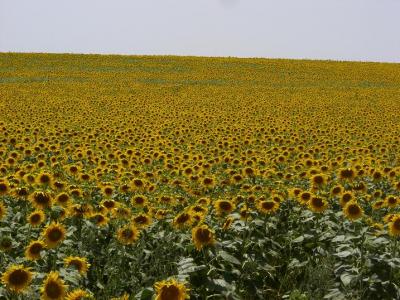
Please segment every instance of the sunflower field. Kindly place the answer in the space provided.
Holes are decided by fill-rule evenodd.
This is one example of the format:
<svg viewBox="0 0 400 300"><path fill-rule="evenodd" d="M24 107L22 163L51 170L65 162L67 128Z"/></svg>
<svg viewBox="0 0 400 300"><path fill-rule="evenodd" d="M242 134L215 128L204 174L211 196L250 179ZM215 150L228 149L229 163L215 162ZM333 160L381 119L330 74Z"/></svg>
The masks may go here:
<svg viewBox="0 0 400 300"><path fill-rule="evenodd" d="M400 64L379 63L159 56L135 56L1 53L0 58L0 299L144 299L170 300L201 299L400 299Z"/></svg>

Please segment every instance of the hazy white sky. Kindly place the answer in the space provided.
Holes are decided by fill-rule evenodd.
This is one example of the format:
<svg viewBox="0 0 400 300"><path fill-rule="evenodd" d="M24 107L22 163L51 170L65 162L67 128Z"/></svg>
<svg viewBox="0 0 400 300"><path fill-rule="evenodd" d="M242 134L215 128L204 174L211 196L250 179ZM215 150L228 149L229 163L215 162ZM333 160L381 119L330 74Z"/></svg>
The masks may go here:
<svg viewBox="0 0 400 300"><path fill-rule="evenodd" d="M400 62L400 0L140 0L0 0L0 52L55 52L141 54L164 54L220 56L303 58Z"/></svg>

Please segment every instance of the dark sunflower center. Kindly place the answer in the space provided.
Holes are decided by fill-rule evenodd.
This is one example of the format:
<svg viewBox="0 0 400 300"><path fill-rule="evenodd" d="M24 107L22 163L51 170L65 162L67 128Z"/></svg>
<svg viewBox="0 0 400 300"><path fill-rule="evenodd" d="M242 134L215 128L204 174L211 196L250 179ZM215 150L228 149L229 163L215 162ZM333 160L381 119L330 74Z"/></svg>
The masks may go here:
<svg viewBox="0 0 400 300"><path fill-rule="evenodd" d="M135 218L135 222L140 223L138 224L143 224L147 223L147 218L144 216L138 216Z"/></svg>
<svg viewBox="0 0 400 300"><path fill-rule="evenodd" d="M180 291L176 286L172 285L170 286L164 286L161 291L160 299L165 300L175 300L179 299Z"/></svg>
<svg viewBox="0 0 400 300"><path fill-rule="evenodd" d="M318 208L324 207L323 206L324 204L321 198L313 198L312 201L313 206L317 207Z"/></svg>
<svg viewBox="0 0 400 300"><path fill-rule="evenodd" d="M30 248L30 253L33 253L31 254L36 255L40 253L43 249L42 245L39 243L35 243L37 244L33 244Z"/></svg>
<svg viewBox="0 0 400 300"><path fill-rule="evenodd" d="M400 219L396 219L393 224L393 226L396 230L400 230Z"/></svg>
<svg viewBox="0 0 400 300"><path fill-rule="evenodd" d="M40 222L41 218L42 217L38 214L33 214L35 215L32 215L30 219L32 223L36 223Z"/></svg>
<svg viewBox="0 0 400 300"><path fill-rule="evenodd" d="M62 232L58 229L56 228L52 230L51 230L49 234L48 235L49 240L53 241L54 242L58 241L60 240L62 236Z"/></svg>
<svg viewBox="0 0 400 300"><path fill-rule="evenodd" d="M27 283L29 277L27 272L23 270L15 270L10 274L9 279L10 284L14 286L19 286L23 285Z"/></svg>
<svg viewBox="0 0 400 300"><path fill-rule="evenodd" d="M219 208L225 211L227 211L231 210L232 206L231 203L227 202L228 201L224 201L219 203Z"/></svg>
<svg viewBox="0 0 400 300"><path fill-rule="evenodd" d="M348 207L348 212L350 215L354 215L354 216L359 214L361 211L359 207L358 206L358 205L353 204Z"/></svg>
<svg viewBox="0 0 400 300"><path fill-rule="evenodd" d="M50 199L47 194L41 193L39 193L35 195L35 200L37 203L45 205L49 203Z"/></svg>
<svg viewBox="0 0 400 300"><path fill-rule="evenodd" d="M122 233L122 235L125 239L129 239L133 237L134 235L133 231L132 230L128 228L129 229L124 229Z"/></svg>
<svg viewBox="0 0 400 300"><path fill-rule="evenodd" d="M275 204L271 201L263 201L261 205L263 209L268 210L269 210L273 209L274 205Z"/></svg>
<svg viewBox="0 0 400 300"><path fill-rule="evenodd" d="M48 297L51 298L57 299L58 298L62 295L62 289L60 285L56 282L51 281L51 282L48 283L45 288L45 292Z"/></svg>
<svg viewBox="0 0 400 300"><path fill-rule="evenodd" d="M201 228L197 230L195 235L197 240L198 240L202 243L206 243L210 241L211 239L211 232L207 229L206 229Z"/></svg>
<svg viewBox="0 0 400 300"><path fill-rule="evenodd" d="M181 214L177 219L176 222L179 224L184 223L190 219L188 218L190 218L188 214L184 213L185 214Z"/></svg>

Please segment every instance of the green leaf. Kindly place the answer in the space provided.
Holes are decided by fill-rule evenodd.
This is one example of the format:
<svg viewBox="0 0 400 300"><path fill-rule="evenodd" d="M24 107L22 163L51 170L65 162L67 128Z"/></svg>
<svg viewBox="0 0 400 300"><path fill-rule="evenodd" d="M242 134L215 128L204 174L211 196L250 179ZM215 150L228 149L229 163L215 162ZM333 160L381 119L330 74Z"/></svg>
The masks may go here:
<svg viewBox="0 0 400 300"><path fill-rule="evenodd" d="M293 240L292 239L292 243L300 243L304 241L304 236L301 236L297 238Z"/></svg>
<svg viewBox="0 0 400 300"><path fill-rule="evenodd" d="M239 265L241 264L239 260L233 256L224 251L220 251L219 254L221 257L222 258L226 261L234 264Z"/></svg>
<svg viewBox="0 0 400 300"><path fill-rule="evenodd" d="M344 258L349 256L352 255L352 252L347 250L346 251L342 251L335 254L337 256L341 258Z"/></svg>
<svg viewBox="0 0 400 300"><path fill-rule="evenodd" d="M350 284L354 276L350 274L346 273L345 273L341 275L340 278L343 284L346 286Z"/></svg>

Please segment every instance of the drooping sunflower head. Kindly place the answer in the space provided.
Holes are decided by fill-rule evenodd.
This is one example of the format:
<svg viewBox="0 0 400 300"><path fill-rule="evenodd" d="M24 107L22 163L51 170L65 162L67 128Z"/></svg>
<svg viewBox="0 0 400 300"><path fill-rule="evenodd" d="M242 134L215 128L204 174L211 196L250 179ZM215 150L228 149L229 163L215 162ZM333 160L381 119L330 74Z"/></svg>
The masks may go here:
<svg viewBox="0 0 400 300"><path fill-rule="evenodd" d="M45 243L42 241L38 240L36 241L31 241L25 250L25 257L29 260L35 261L41 258L41 253L45 248Z"/></svg>
<svg viewBox="0 0 400 300"><path fill-rule="evenodd" d="M119 242L125 245L129 245L135 242L139 237L140 233L139 231L134 225L130 224L120 228L117 232L117 238Z"/></svg>
<svg viewBox="0 0 400 300"><path fill-rule="evenodd" d="M400 215L395 215L397 216L394 216L389 224L389 234L392 236L396 237L400 236Z"/></svg>
<svg viewBox="0 0 400 300"><path fill-rule="evenodd" d="M47 276L43 283L43 284L40 290L42 295L41 299L46 300L59 300L64 299L66 293L67 287L64 282L60 277L58 272L52 271L47 275Z"/></svg>
<svg viewBox="0 0 400 300"><path fill-rule="evenodd" d="M361 218L363 214L363 210L358 203L357 203L353 201L349 201L343 208L343 212L346 217L351 220L355 220Z"/></svg>
<svg viewBox="0 0 400 300"><path fill-rule="evenodd" d="M227 217L222 225L222 229L224 230L228 230L231 226L234 220L232 217Z"/></svg>
<svg viewBox="0 0 400 300"><path fill-rule="evenodd" d="M27 268L22 265L13 265L7 269L3 274L1 278L1 279L3 283L7 288L16 293L21 293L27 290L32 280L33 274L30 270L32 269L28 268Z"/></svg>
<svg viewBox="0 0 400 300"><path fill-rule="evenodd" d="M88 269L90 266L90 265L85 257L71 256L64 258L64 263L66 267L73 267L81 274L86 274Z"/></svg>
<svg viewBox="0 0 400 300"><path fill-rule="evenodd" d="M192 231L192 239L196 249L200 251L203 247L211 245L213 245L215 242L214 238L214 234L209 227L205 224L201 225L199 225L193 228Z"/></svg>
<svg viewBox="0 0 400 300"><path fill-rule="evenodd" d="M3 202L0 202L0 220L1 220L5 217L7 213L7 209Z"/></svg>
<svg viewBox="0 0 400 300"><path fill-rule="evenodd" d="M179 282L174 279L170 279L172 280L165 281L165 280L158 282L155 283L154 286L156 293L156 300L184 300L189 298L188 292L190 291L186 288L184 284Z"/></svg>
<svg viewBox="0 0 400 300"><path fill-rule="evenodd" d="M44 230L42 234L47 248L54 248L58 246L65 238L66 232L66 230L63 225L54 222L50 224L44 229Z"/></svg>
<svg viewBox="0 0 400 300"><path fill-rule="evenodd" d="M178 229L181 229L189 226L193 223L193 219L191 214L187 212L183 212L174 217L173 226Z"/></svg>

